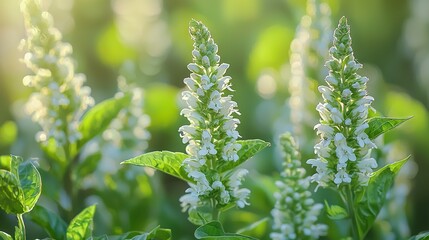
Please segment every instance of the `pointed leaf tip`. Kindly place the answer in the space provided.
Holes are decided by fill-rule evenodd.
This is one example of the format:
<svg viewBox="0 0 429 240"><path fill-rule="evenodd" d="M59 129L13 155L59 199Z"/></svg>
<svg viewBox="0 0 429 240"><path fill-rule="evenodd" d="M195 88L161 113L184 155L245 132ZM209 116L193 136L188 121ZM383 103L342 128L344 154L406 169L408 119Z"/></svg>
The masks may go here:
<svg viewBox="0 0 429 240"><path fill-rule="evenodd" d="M252 139L248 140L238 140L237 143L241 145L241 149L239 150L237 154L239 158L237 161L229 161L220 166L218 170L222 172L228 171L240 165L255 155L262 150L271 145L270 143L259 139Z"/></svg>
<svg viewBox="0 0 429 240"><path fill-rule="evenodd" d="M333 220L338 220L346 218L349 216L347 211L342 207L337 205L329 205L327 201L325 199L325 205L328 217L329 218Z"/></svg>
<svg viewBox="0 0 429 240"><path fill-rule="evenodd" d="M131 95L127 94L121 97L114 97L103 101L99 103L86 112L79 124L78 129L82 136L78 143L78 148L82 147L85 144L96 136L102 133L110 124L117 116L122 109L128 107L132 99Z"/></svg>
<svg viewBox="0 0 429 240"><path fill-rule="evenodd" d="M411 117L401 118L381 117L376 117L369 119L368 123L369 127L365 130L365 132L368 136L370 139L374 139L382 134L387 132L395 128L412 118L412 115Z"/></svg>
<svg viewBox="0 0 429 240"><path fill-rule="evenodd" d="M137 166L148 167L158 170L175 177L191 183L196 182L191 178L190 178L182 165L182 163L185 159L189 157L188 155L180 152L160 151L156 151L154 152L146 153L131 159L122 162L121 164L128 164Z"/></svg>
<svg viewBox="0 0 429 240"><path fill-rule="evenodd" d="M357 211L356 216L359 230L362 236L366 235L372 225L385 202L387 193L391 188L395 177L401 168L408 160L411 157L409 156L404 159L387 165L379 169L372 174L365 190L359 193L355 202Z"/></svg>
<svg viewBox="0 0 429 240"><path fill-rule="evenodd" d="M225 234L225 233L222 226L220 222L216 221L211 221L213 222L210 222L197 228L194 233L195 238L200 239L204 238L205 237L212 236L210 237L217 236L221 236Z"/></svg>
<svg viewBox="0 0 429 240"><path fill-rule="evenodd" d="M66 239L69 240L86 239L92 235L93 216L94 216L96 205L92 205L86 208L76 216L72 220L66 231Z"/></svg>

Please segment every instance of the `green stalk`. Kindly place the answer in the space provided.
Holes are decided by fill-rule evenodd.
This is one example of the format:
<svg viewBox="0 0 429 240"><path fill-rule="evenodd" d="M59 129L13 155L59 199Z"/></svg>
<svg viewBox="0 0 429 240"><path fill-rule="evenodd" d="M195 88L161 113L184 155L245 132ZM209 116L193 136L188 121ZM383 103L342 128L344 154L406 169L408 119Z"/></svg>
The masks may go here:
<svg viewBox="0 0 429 240"><path fill-rule="evenodd" d="M213 221L219 221L220 212L216 205L216 200L212 199L211 198L212 211L212 215Z"/></svg>
<svg viewBox="0 0 429 240"><path fill-rule="evenodd" d="M77 195L78 187L74 186L73 173L76 167L76 164L78 161L79 154L72 158L71 144L69 140L69 133L66 127L64 130L66 137L66 142L64 146L65 157L67 162L67 164L63 178L63 183L64 189L69 199L71 208L67 213L69 220L73 219L76 214L78 214L78 208ZM67 121L66 117L62 117L62 121Z"/></svg>
<svg viewBox="0 0 429 240"><path fill-rule="evenodd" d="M19 228L21 232L22 240L26 240L26 235L25 224L23 219L22 214L17 214L18 224ZM19 237L15 236L16 239L19 239L17 238Z"/></svg>
<svg viewBox="0 0 429 240"><path fill-rule="evenodd" d="M358 224L354 207L354 195L352 191L352 189L350 185L349 185L345 188L345 192L343 197L343 201L345 201L345 205L347 206L347 209L351 222L352 238L355 240L360 240L364 238L360 235L359 227Z"/></svg>

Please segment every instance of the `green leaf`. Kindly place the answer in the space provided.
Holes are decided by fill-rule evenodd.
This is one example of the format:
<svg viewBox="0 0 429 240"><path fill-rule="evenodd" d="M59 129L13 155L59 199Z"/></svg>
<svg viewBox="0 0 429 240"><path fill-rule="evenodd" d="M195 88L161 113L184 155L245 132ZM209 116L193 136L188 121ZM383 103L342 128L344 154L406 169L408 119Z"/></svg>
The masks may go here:
<svg viewBox="0 0 429 240"><path fill-rule="evenodd" d="M240 158L236 161L229 161L223 164L219 167L219 172L224 172L233 169L243 163L249 159L257 153L267 147L270 146L270 143L264 141L259 139L254 139L250 140L240 140L236 142L242 146L240 150L239 150L237 154Z"/></svg>
<svg viewBox="0 0 429 240"><path fill-rule="evenodd" d="M78 143L78 149L90 140L104 131L108 127L112 120L114 120L122 109L128 106L132 98L128 95L124 95L126 96L111 98L103 101L92 108L84 115L82 120L79 125L78 129L82 136Z"/></svg>
<svg viewBox="0 0 429 240"><path fill-rule="evenodd" d="M112 239L117 240L123 240L123 238L111 238L104 234L105 235L93 237L88 240L114 240Z"/></svg>
<svg viewBox="0 0 429 240"><path fill-rule="evenodd" d="M340 206L336 205L329 205L327 201L325 201L326 210L329 218L333 220L338 220L343 219L349 216L346 210Z"/></svg>
<svg viewBox="0 0 429 240"><path fill-rule="evenodd" d="M422 232L417 235L410 237L409 240L428 240L429 238L429 231L424 231L426 232Z"/></svg>
<svg viewBox="0 0 429 240"><path fill-rule="evenodd" d="M91 236L92 234L92 226L93 218L96 206L92 204L92 206L86 208L74 218L72 220L70 224L67 229L66 235L66 239L69 240L78 240L85 239Z"/></svg>
<svg viewBox="0 0 429 240"><path fill-rule="evenodd" d="M213 221L197 228L194 234L194 235L197 239L201 239L205 237L211 236L221 236L225 234L225 233L222 226L220 222L216 221Z"/></svg>
<svg viewBox="0 0 429 240"><path fill-rule="evenodd" d="M13 240L13 238L8 234L2 231L0 231L0 238L4 240Z"/></svg>
<svg viewBox="0 0 429 240"><path fill-rule="evenodd" d="M229 240L241 240L256 239L251 237L243 235L232 233L225 233L221 224L219 221L212 221L202 226L198 227L194 233L194 235L197 239L214 240L218 239Z"/></svg>
<svg viewBox="0 0 429 240"><path fill-rule="evenodd" d="M30 220L42 227L49 235L51 237L54 239L65 239L66 232L67 228L67 224L56 214L45 208L37 205L33 209L27 216Z"/></svg>
<svg viewBox="0 0 429 240"><path fill-rule="evenodd" d="M91 240L126 240L131 239L135 237L143 236L146 237L142 239L146 239L147 233L135 231L130 232L124 233L120 235L114 235L110 236L104 235L96 237L91 238Z"/></svg>
<svg viewBox="0 0 429 240"><path fill-rule="evenodd" d="M196 182L191 178L190 178L182 165L182 163L185 159L190 157L186 154L178 152L160 151L156 151L154 152L146 153L131 159L125 161L120 164L128 164L133 165L153 168L178 178L185 181L193 183Z"/></svg>
<svg viewBox="0 0 429 240"><path fill-rule="evenodd" d="M40 196L42 184L41 177L38 171L31 161L27 161L19 164L19 176L20 186L23 192L24 196L24 201L23 203L25 207L25 212L31 211L37 202Z"/></svg>
<svg viewBox="0 0 429 240"><path fill-rule="evenodd" d="M269 223L269 218L267 217L264 218L259 220L253 223L248 226L241 229L236 232L239 234L246 234L255 236L256 235L261 235L266 232L268 231L266 230L271 228L272 227L268 225Z"/></svg>
<svg viewBox="0 0 429 240"><path fill-rule="evenodd" d="M204 224L213 220L212 209L211 209L207 206L204 206L200 207L189 209L188 214L188 221L189 221L194 224L199 226L204 225Z"/></svg>
<svg viewBox="0 0 429 240"><path fill-rule="evenodd" d="M6 213L21 214L25 212L25 207L23 203L24 201L24 194L19 184L19 180L10 172L4 170L0 170L0 206Z"/></svg>
<svg viewBox="0 0 429 240"><path fill-rule="evenodd" d="M148 239L161 240L170 240L172 236L171 234L171 230L169 229L160 228L160 226L158 226L149 232L147 237Z"/></svg>
<svg viewBox="0 0 429 240"><path fill-rule="evenodd" d="M360 236L365 236L369 230L377 216L383 205L386 199L386 194L390 189L394 181L394 178L401 168L407 161L409 157L405 158L405 159L389 164L378 170L372 174L369 180L368 185L362 192L357 195L355 203L356 214L356 218L358 223L358 229L360 232Z"/></svg>
<svg viewBox="0 0 429 240"><path fill-rule="evenodd" d="M93 238L91 239L94 240L130 240L128 239L137 240L170 240L171 238L171 230L169 229L164 229L159 227L161 226L158 226L149 232L142 232L134 231L125 233L120 235L108 236L105 235Z"/></svg>
<svg viewBox="0 0 429 240"><path fill-rule="evenodd" d="M395 128L404 122L412 118L413 117L403 118L398 118L380 117L376 117L375 118L371 118L368 122L369 126L365 131L368 136L370 139L374 139L380 135L386 132Z"/></svg>
<svg viewBox="0 0 429 240"><path fill-rule="evenodd" d="M5 170L0 170L0 192L2 193L0 196L0 207L8 213L21 214L31 211L38 199L41 193L41 178L39 173L34 165L30 161L24 162L22 158L18 156L11 155L10 160L10 172Z"/></svg>
<svg viewBox="0 0 429 240"><path fill-rule="evenodd" d="M23 230L15 226L15 240L24 240L24 233L21 231Z"/></svg>
<svg viewBox="0 0 429 240"><path fill-rule="evenodd" d="M48 157L54 160L59 163L60 163L64 168L67 163L66 155L63 147L59 147L54 138L50 138L48 141L40 145L42 147L41 148L46 155Z"/></svg>
<svg viewBox="0 0 429 240"><path fill-rule="evenodd" d="M23 161L22 157L11 155L10 170L10 171L18 180L19 182L19 166Z"/></svg>
<svg viewBox="0 0 429 240"><path fill-rule="evenodd" d="M97 168L98 164L100 161L102 157L102 156L101 152L97 152L95 153L90 155L84 160L80 163L79 164L76 170L77 172L77 177L78 179L82 179L87 176L94 172Z"/></svg>

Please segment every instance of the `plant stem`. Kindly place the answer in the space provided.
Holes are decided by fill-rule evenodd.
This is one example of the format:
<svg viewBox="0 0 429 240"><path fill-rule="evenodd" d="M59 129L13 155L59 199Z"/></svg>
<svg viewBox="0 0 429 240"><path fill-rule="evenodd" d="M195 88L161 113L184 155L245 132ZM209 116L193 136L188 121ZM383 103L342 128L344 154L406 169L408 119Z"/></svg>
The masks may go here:
<svg viewBox="0 0 429 240"><path fill-rule="evenodd" d="M71 210L70 208L67 214L68 221L69 220L71 220L78 212L78 203L76 198L78 189L74 184L75 184L73 180L73 173L75 169L79 159L79 154L72 156L71 149L72 145L68 139L69 134L68 133L67 129L64 129L64 130L66 134L66 143L64 146L64 150L67 163L68 163L65 170L63 178L63 186L66 193L69 199Z"/></svg>
<svg viewBox="0 0 429 240"><path fill-rule="evenodd" d="M350 185L348 185L345 190L345 195L343 199L347 202L344 203L346 204L350 219L351 219L351 223L352 237L354 240L361 240L362 238L362 236L360 236L360 233L356 217L354 206L354 195L353 193Z"/></svg>
<svg viewBox="0 0 429 240"><path fill-rule="evenodd" d="M212 211L212 217L214 221L218 221L219 219L220 212L216 205L216 200L212 199L211 198Z"/></svg>
<svg viewBox="0 0 429 240"><path fill-rule="evenodd" d="M22 214L17 214L18 224L19 228L21 231L22 240L26 240L26 235L25 224L23 219ZM18 239L16 235L15 237L17 239Z"/></svg>

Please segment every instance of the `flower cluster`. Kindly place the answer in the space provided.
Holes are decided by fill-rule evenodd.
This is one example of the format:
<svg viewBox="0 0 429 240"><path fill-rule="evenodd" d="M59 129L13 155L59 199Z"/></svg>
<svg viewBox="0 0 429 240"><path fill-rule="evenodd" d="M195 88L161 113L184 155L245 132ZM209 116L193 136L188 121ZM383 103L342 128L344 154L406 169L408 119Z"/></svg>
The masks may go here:
<svg viewBox="0 0 429 240"><path fill-rule="evenodd" d="M148 115L144 113L144 90L134 85L127 82L127 79L123 76L119 76L118 81L118 86L120 91L116 94L117 97L121 97L125 94L131 94L132 99L129 107L121 110L116 118L111 123L108 129L103 133L103 137L105 140L112 141L117 148L124 148L130 151L129 157L147 149L150 136L150 134L147 129L150 123L150 119Z"/></svg>
<svg viewBox="0 0 429 240"><path fill-rule="evenodd" d="M23 85L33 88L33 92L26 106L26 110L32 117L33 121L38 122L43 129L36 135L36 139L41 142L45 142L50 139L53 138L58 146L63 146L76 141L80 138L80 134L77 128L79 120L86 109L94 103L93 99L90 95L91 89L83 85L86 77L82 74L75 74L73 60L70 56L72 53L72 48L70 44L61 41L62 37L60 31L53 26L53 20L51 15L47 12L43 12L38 1L24 0L21 4L21 10L24 16L27 33L27 39L22 40L21 47L26 51L23 61L34 74L23 77Z"/></svg>
<svg viewBox="0 0 429 240"><path fill-rule="evenodd" d="M285 170L281 173L282 181L275 182L280 192L275 193L276 202L275 207L271 212L274 220L273 231L270 235L271 239L275 240L298 239L317 239L321 236L326 235L327 230L327 226L323 224L317 224L316 222L323 205L318 203L316 205L311 197L311 192L307 190L310 185L310 177L305 176L305 169L301 167L299 152L294 140L290 134L287 133L280 136L280 142L285 160L283 164Z"/></svg>
<svg viewBox="0 0 429 240"><path fill-rule="evenodd" d="M248 204L246 200L250 192L247 188L240 188L242 179L248 170L240 169L222 175L216 170L223 165L231 161L237 161L239 157L237 153L241 146L236 141L240 136L236 128L240 121L233 116L238 113L236 102L232 101L230 95L225 95L224 90L232 91L230 82L231 77L224 75L229 65L224 63L219 64L221 58L217 55L218 47L214 42L207 28L200 22L193 20L190 23L190 35L194 41L193 62L187 66L191 73L189 78L185 78L184 82L189 90L182 92L182 98L187 106L180 112L190 121L189 125L182 126L179 130L183 143L187 144L186 151L189 156L183 163L189 177L195 180L195 184L190 183L190 187L180 199L184 212L189 208L194 209L205 204L210 200L214 199L215 203L211 202L212 206L218 208L234 202L239 207L243 207Z"/></svg>
<svg viewBox="0 0 429 240"><path fill-rule="evenodd" d="M316 108L320 115L320 123L315 126L317 133L322 140L314 146L314 150L318 157L317 159L311 159L306 162L316 168L317 173L312 176L312 180L317 182L319 186L323 186L347 184L356 184L362 186L367 185L368 180L370 175L377 166L375 159L369 156L372 148L376 147L365 132L368 127L368 116L373 98L367 94L366 85L368 78L358 75L356 71L363 67L355 60L351 45L350 28L345 17L342 17L334 34L333 47L329 49L330 59L325 63L330 71L328 75L325 79L327 86L319 86L319 91L322 95L324 102L318 104Z"/></svg>
<svg viewBox="0 0 429 240"><path fill-rule="evenodd" d="M112 120L108 128L102 133L102 141L98 140L92 143L99 146L92 147L92 149L98 149L102 148L103 158L104 162L100 166L100 170L104 172L116 172L117 170L116 164L119 159L126 159L144 151L148 148L148 141L150 138L150 134L147 128L150 123L150 117L144 113L144 89L128 82L126 76L118 76L118 83L119 91L114 97L122 97L126 94L130 95L132 100L127 108L123 108L118 114L116 118Z"/></svg>

